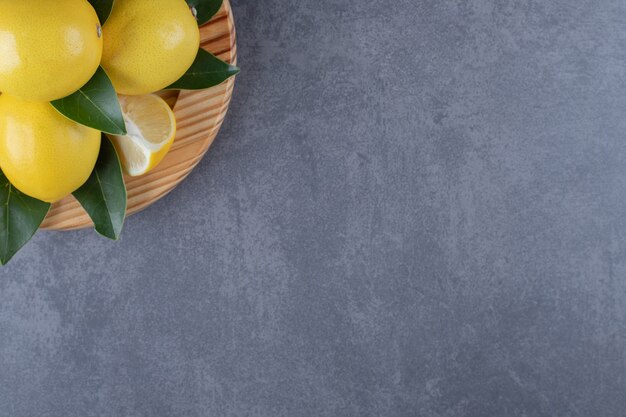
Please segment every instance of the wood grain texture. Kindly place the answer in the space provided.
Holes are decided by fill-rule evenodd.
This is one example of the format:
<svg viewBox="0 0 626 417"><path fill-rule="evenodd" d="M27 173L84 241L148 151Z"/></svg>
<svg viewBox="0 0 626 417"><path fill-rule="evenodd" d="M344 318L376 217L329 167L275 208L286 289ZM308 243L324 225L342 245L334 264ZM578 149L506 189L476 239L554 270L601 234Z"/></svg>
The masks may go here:
<svg viewBox="0 0 626 417"><path fill-rule="evenodd" d="M173 108L177 121L177 135L170 151L161 163L152 171L141 177L125 177L128 194L128 204L127 215L133 214L145 208L164 196L179 184L200 161L214 140L221 126L228 109L235 81L231 78L218 86L203 91L166 91L159 93ZM236 63L236 35L232 11L228 0L224 0L222 8L211 21L200 28L201 42L202 47L227 62ZM74 230L93 226L92 222L81 206L71 195L53 205L42 225L42 229L51 230Z"/></svg>

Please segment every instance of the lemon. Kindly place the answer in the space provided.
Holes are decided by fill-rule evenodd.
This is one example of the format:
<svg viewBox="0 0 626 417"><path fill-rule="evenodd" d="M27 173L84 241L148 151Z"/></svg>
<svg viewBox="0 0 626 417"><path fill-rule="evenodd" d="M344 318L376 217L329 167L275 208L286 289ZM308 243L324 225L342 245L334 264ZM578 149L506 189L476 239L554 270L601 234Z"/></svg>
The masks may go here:
<svg viewBox="0 0 626 417"><path fill-rule="evenodd" d="M155 95L143 95L141 96L120 96L120 102L127 129L127 135L121 136L109 135L119 155L125 173L131 176L137 176L145 174L158 165L170 149L176 135L176 120L173 112L163 99Z"/></svg>
<svg viewBox="0 0 626 417"><path fill-rule="evenodd" d="M93 8L87 0L21 1L11 0L0 0L0 91L26 99L45 101L50 101L68 96L84 85L94 74L100 63L103 45L99 20Z"/></svg>
<svg viewBox="0 0 626 417"><path fill-rule="evenodd" d="M100 149L101 135L99 131L80 125L66 118L59 113L47 102L28 101L2 93L0 97L0 167L9 180L17 189L30 196L46 202L54 202L77 190L89 177L95 165Z"/></svg>
<svg viewBox="0 0 626 417"><path fill-rule="evenodd" d="M103 28L104 44L102 65L111 79L118 93L128 95L141 95L155 92L164 88L178 80L193 63L199 48L199 30L196 20L185 0L115 0L111 14Z"/></svg>

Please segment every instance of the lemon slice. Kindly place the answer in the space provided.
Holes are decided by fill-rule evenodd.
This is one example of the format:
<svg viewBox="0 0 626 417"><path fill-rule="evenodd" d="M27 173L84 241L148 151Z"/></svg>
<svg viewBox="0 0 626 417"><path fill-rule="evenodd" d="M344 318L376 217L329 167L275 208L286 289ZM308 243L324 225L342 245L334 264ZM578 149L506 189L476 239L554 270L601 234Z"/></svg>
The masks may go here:
<svg viewBox="0 0 626 417"><path fill-rule="evenodd" d="M109 135L119 155L124 172L131 176L137 176L145 174L157 166L168 152L174 140L176 132L176 120L173 112L165 101L158 96L150 94L138 96L119 96L122 111L126 125L127 135L121 136Z"/></svg>

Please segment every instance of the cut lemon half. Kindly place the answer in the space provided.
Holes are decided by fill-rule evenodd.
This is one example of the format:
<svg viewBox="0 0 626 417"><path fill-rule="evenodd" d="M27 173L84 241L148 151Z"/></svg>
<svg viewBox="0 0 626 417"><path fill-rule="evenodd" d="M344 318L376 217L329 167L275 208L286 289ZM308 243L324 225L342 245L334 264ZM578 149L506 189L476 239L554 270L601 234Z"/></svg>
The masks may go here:
<svg viewBox="0 0 626 417"><path fill-rule="evenodd" d="M126 125L127 134L122 136L109 135L118 153L124 172L131 176L139 176L147 173L159 164L169 150L174 140L176 132L176 120L173 112L165 101L158 96L150 94L138 96L119 96L122 111Z"/></svg>

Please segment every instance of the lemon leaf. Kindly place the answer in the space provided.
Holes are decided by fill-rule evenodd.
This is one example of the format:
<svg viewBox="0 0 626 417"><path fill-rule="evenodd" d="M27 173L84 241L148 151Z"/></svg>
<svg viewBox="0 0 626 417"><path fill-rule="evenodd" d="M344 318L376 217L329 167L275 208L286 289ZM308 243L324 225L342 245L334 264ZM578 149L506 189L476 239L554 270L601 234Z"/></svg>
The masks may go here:
<svg viewBox="0 0 626 417"><path fill-rule="evenodd" d="M11 184L5 175L0 170L0 263L4 265L31 239L41 224L49 210L50 204L37 200L22 193L13 186Z"/></svg>
<svg viewBox="0 0 626 417"><path fill-rule="evenodd" d="M113 6L114 0L89 0L89 2L95 10L98 16L101 25L104 25L110 14Z"/></svg>
<svg viewBox="0 0 626 417"><path fill-rule="evenodd" d="M194 13L198 22L198 25L202 25L206 23L218 12L222 5L223 0L187 0L187 2Z"/></svg>
<svg viewBox="0 0 626 417"><path fill-rule="evenodd" d="M239 73L240 69L221 60L203 49L199 49L198 55L192 65L180 79L166 89L198 90L209 88L217 85L229 78Z"/></svg>
<svg viewBox="0 0 626 417"><path fill-rule="evenodd" d="M108 138L103 134L100 153L94 170L89 178L83 186L73 193L74 197L78 200L93 222L98 233L113 240L117 240L122 230L127 208L127 195L119 158L114 147Z"/></svg>
<svg viewBox="0 0 626 417"><path fill-rule="evenodd" d="M51 103L61 114L76 122L107 133L118 135L126 135L126 128L118 98L112 83L102 67L99 67L95 74L89 82L75 93L67 97L51 102Z"/></svg>

